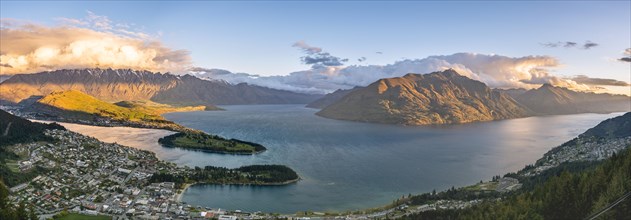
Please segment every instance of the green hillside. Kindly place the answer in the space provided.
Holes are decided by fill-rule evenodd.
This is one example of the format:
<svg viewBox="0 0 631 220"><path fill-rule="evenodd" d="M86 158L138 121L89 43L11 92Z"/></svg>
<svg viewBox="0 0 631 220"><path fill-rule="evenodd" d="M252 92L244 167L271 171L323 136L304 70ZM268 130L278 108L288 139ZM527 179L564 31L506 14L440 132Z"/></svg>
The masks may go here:
<svg viewBox="0 0 631 220"><path fill-rule="evenodd" d="M202 105L196 106L184 106L180 107L163 104L150 101L146 100L138 100L134 101L124 101L113 103L118 106L130 109L134 111L147 113L156 115L160 115L171 112L178 112L199 111L220 110L222 109L215 106L210 105L206 106Z"/></svg>
<svg viewBox="0 0 631 220"><path fill-rule="evenodd" d="M61 92L54 92L38 100L32 107L35 112L42 113L59 117L63 121L77 122L81 123L86 121L98 125L109 125L109 122L98 122L104 120L113 120L125 126L165 129L180 132L160 139L160 143L168 147L175 147L219 153L242 154L252 154L264 151L266 148L258 144L232 139L229 140L215 135L210 135L200 131L184 127L165 119L160 115L169 112L193 111L212 110L216 110L219 108L212 106L194 106L176 107L164 104L157 103L150 101L123 101L112 104L101 100L76 90L69 90Z"/></svg>
<svg viewBox="0 0 631 220"><path fill-rule="evenodd" d="M218 108L211 106L190 106L178 107L147 101L123 101L116 103L109 103L98 99L94 97L76 90L67 90L69 91L54 92L40 99L28 109L31 112L48 116L52 116L56 120L77 123L87 123L92 125L107 126L115 125L122 126L165 129L175 131L186 131L191 130L167 120L160 115L170 112L213 110Z"/></svg>
<svg viewBox="0 0 631 220"><path fill-rule="evenodd" d="M117 120L140 121L160 121L165 119L161 116L152 112L142 111L149 108L144 108L136 107L132 109L102 101L79 91L73 90L67 90L69 91L54 92L36 101L40 108L50 107L65 111L64 117L90 118L92 116L97 116Z"/></svg>

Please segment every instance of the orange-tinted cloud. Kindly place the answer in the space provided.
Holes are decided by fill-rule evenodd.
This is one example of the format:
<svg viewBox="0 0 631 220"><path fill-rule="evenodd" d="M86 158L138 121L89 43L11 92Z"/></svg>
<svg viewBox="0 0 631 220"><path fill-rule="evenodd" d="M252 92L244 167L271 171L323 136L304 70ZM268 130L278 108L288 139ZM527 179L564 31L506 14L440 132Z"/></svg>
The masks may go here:
<svg viewBox="0 0 631 220"><path fill-rule="evenodd" d="M247 83L274 88L309 93L326 93L341 89L347 89L357 86L365 86L379 79L403 76L408 73L427 73L452 68L462 75L485 83L494 88L524 88L529 89L536 88L546 83L581 91L607 92L609 88L603 89L603 85L609 85L613 83L622 84L608 79L591 78L584 76L573 78L563 78L551 74L550 70L560 67L559 61L554 57L546 56L533 56L515 57L470 53L457 53L452 55L432 56L422 59L404 60L386 65L363 65L318 67L307 70L294 72L283 76L266 76L244 73L234 73L224 70L197 68L191 69L191 73L199 77L226 81L232 83Z"/></svg>
<svg viewBox="0 0 631 220"><path fill-rule="evenodd" d="M88 18L93 20L62 19L67 25L55 26L51 27L35 24L17 22L10 19L3 19L0 34L0 75L8 75L22 73L28 73L67 68L91 68L95 67L108 68L127 68L163 72L167 71L180 72L188 68L191 62L189 52L184 50L174 50L167 47L155 39L151 39L140 33L122 29L112 30L114 27L106 17L95 15L89 12ZM90 24L93 28L86 26Z"/></svg>

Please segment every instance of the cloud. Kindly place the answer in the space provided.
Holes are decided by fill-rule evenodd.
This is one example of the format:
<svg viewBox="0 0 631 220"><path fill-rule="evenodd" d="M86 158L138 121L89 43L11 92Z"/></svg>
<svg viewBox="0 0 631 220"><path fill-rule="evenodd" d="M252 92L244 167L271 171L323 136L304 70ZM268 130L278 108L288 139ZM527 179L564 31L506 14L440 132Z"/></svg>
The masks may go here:
<svg viewBox="0 0 631 220"><path fill-rule="evenodd" d="M334 56L327 52L325 52L319 47L314 47L309 45L303 41L298 41L291 46L296 47L302 49L307 55L300 58L303 64L312 65L312 68L324 67L333 66L342 66L346 62L348 62L348 59L344 59Z"/></svg>
<svg viewBox="0 0 631 220"><path fill-rule="evenodd" d="M574 47L578 44L575 42L568 41L564 42L558 41L560 42L554 42L542 43L543 46L547 47L554 48L562 46L566 48L569 48Z"/></svg>
<svg viewBox="0 0 631 220"><path fill-rule="evenodd" d="M305 64L312 65L317 66L315 65L322 66L342 66L346 61L347 63L348 59L341 59L341 58L330 55L329 53L324 52L322 53L318 53L314 55L306 56L305 56L301 58L303 63Z"/></svg>
<svg viewBox="0 0 631 220"><path fill-rule="evenodd" d="M301 41L296 42L291 46L293 47L297 47L301 49L305 52L309 54L316 54L322 52L322 49L318 47L313 47L309 45L305 42L301 40Z"/></svg>
<svg viewBox="0 0 631 220"><path fill-rule="evenodd" d="M596 78L592 78L585 75L577 75L577 76L570 78L569 79L578 83L580 83L588 85L592 85L611 86L630 86L630 84L626 82L613 79Z"/></svg>
<svg viewBox="0 0 631 220"><path fill-rule="evenodd" d="M595 47L599 45L599 44L589 41L588 41L583 45L583 49L592 49L590 48Z"/></svg>
<svg viewBox="0 0 631 220"><path fill-rule="evenodd" d="M108 30L112 29L112 22L108 17L104 16L98 15L90 11L87 11L87 16L88 24L92 24L92 26L98 29L104 30Z"/></svg>
<svg viewBox="0 0 631 220"><path fill-rule="evenodd" d="M60 17L55 19L59 21L64 25L68 26L85 28L103 32L112 33L117 35L130 37L148 40L156 40L156 37L138 30L134 26L133 24L119 23L114 22L106 16L98 15L93 12L88 10L86 13L87 15L83 18L75 19L77 18L70 18Z"/></svg>
<svg viewBox="0 0 631 220"><path fill-rule="evenodd" d="M403 76L408 73L427 73L451 68L470 78L481 81L494 88L536 88L541 84L546 83L578 90L586 90L593 91L595 87L568 79L557 77L549 73L549 70L559 66L558 62L554 57L542 56L510 57L498 55L492 55L469 53L457 53L452 55L440 56L432 56L421 59L407 59L386 65L321 66L317 66L308 70L294 72L283 76L263 76L245 73L234 73L224 70L211 70L198 68L193 74L201 77L226 81L230 83L248 83L278 89L309 93L327 93L339 89L348 89L357 86L365 86L379 79Z"/></svg>
<svg viewBox="0 0 631 220"><path fill-rule="evenodd" d="M567 48L574 48L578 46L578 43L571 41L567 41L563 42L559 41L557 42L553 42L541 43L542 46L552 48L562 47ZM590 49L599 45L599 44L590 41L586 41L582 46L581 48L584 49Z"/></svg>
<svg viewBox="0 0 631 220"><path fill-rule="evenodd" d="M622 53L628 56L627 57L623 57L617 60L624 62L631 62L631 48L628 48Z"/></svg>
<svg viewBox="0 0 631 220"><path fill-rule="evenodd" d="M356 60L359 62L367 61L365 60L368 58L365 57L361 57Z"/></svg>
<svg viewBox="0 0 631 220"><path fill-rule="evenodd" d="M60 17L55 19L61 22L61 23L73 26L82 26L90 24L86 21L82 21L84 20L71 18Z"/></svg>
<svg viewBox="0 0 631 220"><path fill-rule="evenodd" d="M158 72L182 72L190 66L191 61L189 52L184 50L174 50L167 47L158 41L149 39L141 36L132 31L126 35L119 32L108 18L89 12L87 19L62 19L67 24L50 27L36 24L16 22L10 19L6 23L3 18L3 26L0 30L1 41L0 46L0 75L6 75L22 73L30 73L67 68L126 68L148 70ZM68 25L72 23L80 26ZM94 28L82 27L89 26Z"/></svg>

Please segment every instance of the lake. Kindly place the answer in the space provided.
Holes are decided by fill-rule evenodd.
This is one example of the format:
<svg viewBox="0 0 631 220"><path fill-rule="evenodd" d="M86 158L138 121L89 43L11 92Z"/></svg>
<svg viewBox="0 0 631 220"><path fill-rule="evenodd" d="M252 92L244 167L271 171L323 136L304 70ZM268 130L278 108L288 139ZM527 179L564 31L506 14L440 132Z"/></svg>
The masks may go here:
<svg viewBox="0 0 631 220"><path fill-rule="evenodd" d="M297 105L253 105L248 106L221 106L228 111L186 112L165 114L166 118L186 126L230 138L236 138L263 144L268 150L258 155L224 155L159 146L157 139L173 132L163 130L116 127L100 127L62 123L68 129L109 142L113 142L155 152L158 158L182 165L203 167L207 165L233 167L254 164L285 164L296 170L302 179L299 183L284 186L245 186L193 185L184 194L182 200L192 205L235 210L292 213L299 211L341 211L362 209L384 205L403 195L416 194L472 184L504 173L516 171L535 161L551 148L571 139L605 119L623 114L584 114L535 117L460 125L411 127L353 122L333 120L315 116L316 110Z"/></svg>
<svg viewBox="0 0 631 220"><path fill-rule="evenodd" d="M289 166L296 170L303 179L295 185L269 187L206 185L196 185L189 188L182 197L185 202L206 207L287 213L310 210L315 211L338 211L362 209L386 204L403 195L415 194L472 184L502 174L518 170L540 158L546 151L574 137L604 120L622 114L588 114L536 117L459 125L415 127L364 123L333 120L315 116L316 110L297 105L253 105L247 106L221 106L227 111L190 112L165 114L166 118L186 126L230 138L235 138L260 143L269 149L265 152L254 156L223 155L181 150L169 150L172 154L158 154L161 158L185 165L201 167L207 165L231 167L253 164L281 164Z"/></svg>

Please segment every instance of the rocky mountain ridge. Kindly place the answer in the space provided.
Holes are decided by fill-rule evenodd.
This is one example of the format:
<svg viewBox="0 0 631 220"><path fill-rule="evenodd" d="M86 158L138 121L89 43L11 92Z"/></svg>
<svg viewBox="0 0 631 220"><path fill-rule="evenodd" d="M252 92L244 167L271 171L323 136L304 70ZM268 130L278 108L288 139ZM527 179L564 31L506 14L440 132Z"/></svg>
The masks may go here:
<svg viewBox="0 0 631 220"><path fill-rule="evenodd" d="M44 96L56 91L77 90L104 101L111 102L142 100L148 100L160 103L180 106L193 105L221 105L244 104L303 104L308 103L320 97L320 95L310 95L245 84L234 85L221 81L204 80L188 75L181 76L168 73L157 73L127 69L68 69L30 74L18 74L0 83L0 98L1 104L15 104L32 96Z"/></svg>
<svg viewBox="0 0 631 220"><path fill-rule="evenodd" d="M316 114L328 118L358 121L399 124L410 125L446 124L462 123L524 117L534 114L529 110L520 104L508 95L491 89L481 82L462 76L452 69L426 74L408 74L402 77L381 79L365 87L351 92L336 102L323 109Z"/></svg>

